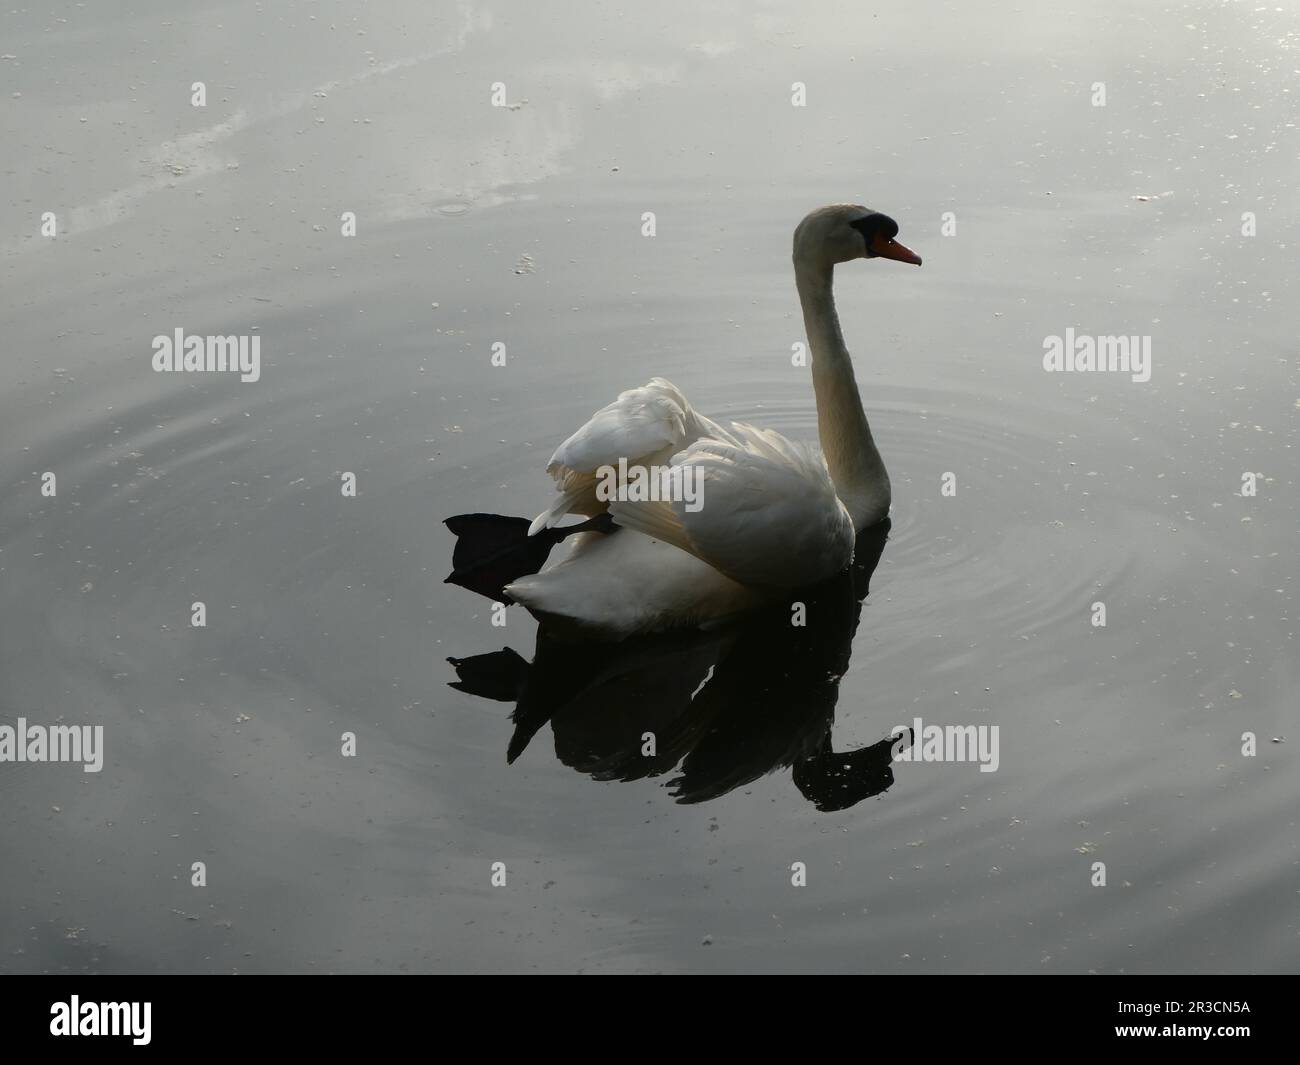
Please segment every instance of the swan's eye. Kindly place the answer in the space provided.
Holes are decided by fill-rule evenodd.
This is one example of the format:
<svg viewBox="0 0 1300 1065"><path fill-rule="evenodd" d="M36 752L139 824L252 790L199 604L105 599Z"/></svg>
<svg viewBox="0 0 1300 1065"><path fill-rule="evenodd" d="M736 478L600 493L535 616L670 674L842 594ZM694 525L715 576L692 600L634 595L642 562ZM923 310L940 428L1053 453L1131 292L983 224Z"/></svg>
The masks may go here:
<svg viewBox="0 0 1300 1065"><path fill-rule="evenodd" d="M898 232L899 226L891 217L875 212L849 223L862 234L865 245L864 258L883 257L917 265L921 265L921 258L909 249L897 243L894 239Z"/></svg>
<svg viewBox="0 0 1300 1065"><path fill-rule="evenodd" d="M888 240L896 237L899 230L898 223L888 216L878 212L874 212L849 223L861 233L868 249L868 254L874 254L871 250L871 246L878 236Z"/></svg>

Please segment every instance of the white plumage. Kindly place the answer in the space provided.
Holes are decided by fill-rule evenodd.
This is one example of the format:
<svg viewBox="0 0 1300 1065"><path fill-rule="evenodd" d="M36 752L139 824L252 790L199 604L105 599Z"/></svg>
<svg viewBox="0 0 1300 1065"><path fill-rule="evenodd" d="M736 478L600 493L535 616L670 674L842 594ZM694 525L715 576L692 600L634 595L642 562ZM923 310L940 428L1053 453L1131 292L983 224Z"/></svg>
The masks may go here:
<svg viewBox="0 0 1300 1065"><path fill-rule="evenodd" d="M673 384L658 377L644 387L627 391L601 410L559 447L548 466L560 497L534 521L531 531L554 525L568 513L593 515L607 508L622 530L613 535L581 534L568 557L542 573L517 580L505 588L510 597L535 612L621 633L696 624L756 605L775 592L805 586L836 574L852 561L854 524L837 495L825 463L816 447L791 441L773 431L736 423L728 430L697 413ZM694 469L701 489L698 510L689 510L685 501L601 501L596 498L597 471L617 468L622 458L626 467Z"/></svg>
<svg viewBox="0 0 1300 1065"><path fill-rule="evenodd" d="M824 460L813 446L795 443L775 432L736 423L728 438L702 437L671 459L671 466L696 471L702 488L699 508L691 511L681 499L665 502L612 502L608 510L618 525L660 538L690 553L741 584L774 591L807 586L839 572L851 562L854 538L853 521L837 496Z"/></svg>
<svg viewBox="0 0 1300 1065"><path fill-rule="evenodd" d="M628 466L654 467L664 465L675 453L688 444L712 434L728 439L724 430L692 409L680 391L665 379L656 377L644 386L622 392L615 401L602 408L557 448L546 468L556 484L559 497L531 523L530 536L545 527L554 527L566 513L595 514L606 508L596 498L596 473L601 467L616 466L622 458Z"/></svg>
<svg viewBox="0 0 1300 1065"><path fill-rule="evenodd" d="M833 305L833 265L855 258L887 257L920 264L919 258L893 240L898 226L885 216L856 205L835 205L810 213L795 231L795 271L811 353L822 450L744 423L725 428L695 411L677 387L661 377L622 393L558 446L547 468L555 483L557 498L530 524L529 536L561 523L568 514L593 516L607 510L620 529L612 533L584 532L574 537L568 555L541 572L513 580L503 591L539 616L561 619L615 636L680 626L705 624L834 575L851 562L855 533L886 516L890 504L889 481L866 420ZM624 470L669 468L698 480L700 499L602 498L597 485L622 462Z"/></svg>

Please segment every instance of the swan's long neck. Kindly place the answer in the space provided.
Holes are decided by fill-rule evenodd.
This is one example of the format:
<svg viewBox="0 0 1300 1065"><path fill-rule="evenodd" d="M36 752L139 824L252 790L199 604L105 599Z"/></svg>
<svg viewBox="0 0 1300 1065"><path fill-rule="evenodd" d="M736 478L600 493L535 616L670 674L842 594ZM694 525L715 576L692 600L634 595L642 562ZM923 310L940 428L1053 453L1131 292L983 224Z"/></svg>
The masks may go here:
<svg viewBox="0 0 1300 1065"><path fill-rule="evenodd" d="M837 492L859 530L885 517L890 506L890 487L888 475L872 435L862 404L849 353L843 338L833 298L833 266L795 248L794 262L796 278L812 360L812 376L816 399L820 444Z"/></svg>

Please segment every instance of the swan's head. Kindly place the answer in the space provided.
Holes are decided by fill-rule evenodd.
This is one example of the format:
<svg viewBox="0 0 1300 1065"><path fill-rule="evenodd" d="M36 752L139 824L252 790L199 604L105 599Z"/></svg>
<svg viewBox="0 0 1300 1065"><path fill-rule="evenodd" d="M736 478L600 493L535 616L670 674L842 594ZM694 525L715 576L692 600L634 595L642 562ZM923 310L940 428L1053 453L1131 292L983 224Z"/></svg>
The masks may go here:
<svg viewBox="0 0 1300 1065"><path fill-rule="evenodd" d="M895 239L899 229L898 224L889 216L859 205L837 204L816 209L801 221L794 233L794 258L811 258L830 265L863 258L886 258L920 266L923 259Z"/></svg>

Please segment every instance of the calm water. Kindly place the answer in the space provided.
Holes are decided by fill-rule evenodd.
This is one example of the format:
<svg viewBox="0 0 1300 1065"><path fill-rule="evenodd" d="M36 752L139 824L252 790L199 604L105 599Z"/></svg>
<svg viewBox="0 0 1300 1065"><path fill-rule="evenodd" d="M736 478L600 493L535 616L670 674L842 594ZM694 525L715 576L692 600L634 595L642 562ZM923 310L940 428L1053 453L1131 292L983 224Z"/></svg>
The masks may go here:
<svg viewBox="0 0 1300 1065"><path fill-rule="evenodd" d="M0 15L1 322L0 721L103 725L105 768L0 763L0 971L1278 971L1298 968L1297 447L1296 177L1300 7L1189 3L617 5L258 3L141 2L125 15L75 7ZM811 206L848 199L890 213L926 266L852 263L837 274L841 318L894 489L893 523L860 614L847 586L831 629L784 641L765 628L630 651L571 654L552 673L581 693L507 765L511 704L452 689L457 660L508 648L532 661L537 626L515 609L495 628L489 602L444 583L453 541L440 519L467 510L533 515L550 495L542 468L555 444L621 389L667 375L705 412L815 436L811 381L789 356L803 334L789 266L790 230ZM1000 727L999 771L963 764L889 764L869 749L914 719ZM175 331L261 336L261 380L151 371L152 337ZM1153 376L1044 373L1043 340L1066 332L1151 336ZM651 716L680 743L648 768L626 750ZM38 236L44 211L57 215L57 238ZM341 733L356 733L357 757L340 757Z"/></svg>

